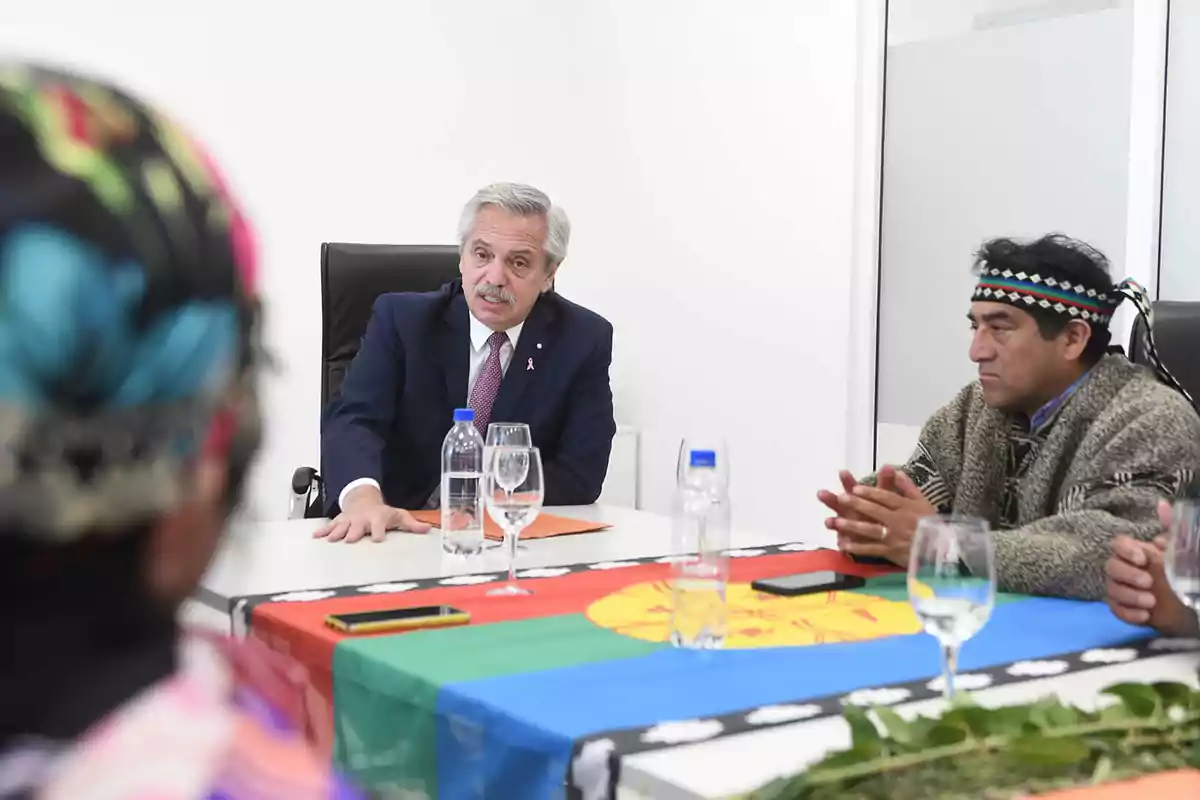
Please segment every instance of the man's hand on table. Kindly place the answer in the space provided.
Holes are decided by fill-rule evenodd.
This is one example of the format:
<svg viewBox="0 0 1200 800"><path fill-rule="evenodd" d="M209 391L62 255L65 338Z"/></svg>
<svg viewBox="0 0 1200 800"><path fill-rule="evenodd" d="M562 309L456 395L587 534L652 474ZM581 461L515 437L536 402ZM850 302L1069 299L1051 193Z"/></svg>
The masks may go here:
<svg viewBox="0 0 1200 800"><path fill-rule="evenodd" d="M340 514L314 533L314 538L326 538L332 542L342 541L354 543L369 535L372 541L384 541L387 530L398 530L420 533L428 532L432 526L416 520L408 511L388 506L385 502L379 489L373 486L360 486L349 492L346 497Z"/></svg>
<svg viewBox="0 0 1200 800"><path fill-rule="evenodd" d="M1106 565L1107 601L1116 616L1126 622L1138 625L1148 625L1163 633L1174 635L1197 635L1197 618L1173 592L1166 579L1163 557L1166 547L1166 537L1160 536L1152 543L1141 542L1126 536L1119 536L1114 540L1111 555ZM1171 509L1165 501L1159 504L1159 515L1164 527L1169 529Z"/></svg>
<svg viewBox="0 0 1200 800"><path fill-rule="evenodd" d="M854 556L882 558L900 566L906 566L918 519L937 514L937 509L930 504L908 476L892 467L884 467L879 471L877 486L871 487L843 478L844 494L834 497L828 492L819 493L819 499L836 512L837 516L827 521L827 526L837 532L839 549Z"/></svg>

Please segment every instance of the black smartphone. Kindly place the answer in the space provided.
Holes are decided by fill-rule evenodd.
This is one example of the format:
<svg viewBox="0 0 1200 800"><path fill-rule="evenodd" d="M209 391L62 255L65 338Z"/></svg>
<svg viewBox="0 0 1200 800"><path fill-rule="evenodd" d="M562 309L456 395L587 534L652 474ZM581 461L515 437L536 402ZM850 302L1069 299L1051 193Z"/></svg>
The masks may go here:
<svg viewBox="0 0 1200 800"><path fill-rule="evenodd" d="M893 567L897 566L887 558L872 556L862 556L850 554L849 556L851 560L857 563L869 565L891 566Z"/></svg>
<svg viewBox="0 0 1200 800"><path fill-rule="evenodd" d="M326 624L339 630L350 633L375 632L391 630L401 630L466 624L470 618L468 613L447 605L406 607L380 610L329 615L326 619Z"/></svg>
<svg viewBox="0 0 1200 800"><path fill-rule="evenodd" d="M831 571L818 571L758 580L751 583L751 588L756 591L785 596L794 596L831 591L844 591L863 587L865 582L864 578Z"/></svg>

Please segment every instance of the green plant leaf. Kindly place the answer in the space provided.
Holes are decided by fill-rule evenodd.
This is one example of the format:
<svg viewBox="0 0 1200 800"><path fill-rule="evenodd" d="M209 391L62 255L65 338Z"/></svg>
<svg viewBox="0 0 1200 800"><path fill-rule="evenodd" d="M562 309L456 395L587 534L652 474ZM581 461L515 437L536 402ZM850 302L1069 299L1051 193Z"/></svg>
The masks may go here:
<svg viewBox="0 0 1200 800"><path fill-rule="evenodd" d="M1186 754L1187 762L1189 766L1200 769L1200 739L1197 739Z"/></svg>
<svg viewBox="0 0 1200 800"><path fill-rule="evenodd" d="M1029 735L1015 739L1008 745L1007 752L1012 758L1022 764L1035 767L1064 767L1079 764L1089 757L1091 751L1080 738L1053 738L1035 735Z"/></svg>
<svg viewBox="0 0 1200 800"><path fill-rule="evenodd" d="M845 709L855 746L844 752L832 754L806 774L770 784L751 796L757 800L922 800L928 797L957 798L1009 798L1116 780L1190 765L1200 769L1200 693L1182 684L1146 684L1122 683L1107 689L1109 706L1093 713L1063 705L1053 698L1031 704L992 709L957 702L938 717L901 718L893 709Z"/></svg>
<svg viewBox="0 0 1200 800"><path fill-rule="evenodd" d="M1123 702L1115 702L1100 709L1099 716L1100 720L1107 722L1114 722L1128 719L1133 716Z"/></svg>
<svg viewBox="0 0 1200 800"><path fill-rule="evenodd" d="M875 716L883 727L887 735L900 744L905 745L913 742L914 727L891 708L883 707L873 708Z"/></svg>
<svg viewBox="0 0 1200 800"><path fill-rule="evenodd" d="M1158 682L1151 685L1161 700L1161 704L1164 709L1175 707L1187 708L1191 705L1194 695L1198 694L1190 687L1185 684L1174 682Z"/></svg>
<svg viewBox="0 0 1200 800"><path fill-rule="evenodd" d="M844 711L844 716L851 730L852 745L850 750L879 754L882 750L882 738L877 728L864 709L858 706L848 705Z"/></svg>
<svg viewBox="0 0 1200 800"><path fill-rule="evenodd" d="M1162 711L1162 704L1158 693L1149 685L1126 682L1107 687L1101 692L1119 698L1127 710L1136 717L1143 718L1149 718Z"/></svg>
<svg viewBox="0 0 1200 800"><path fill-rule="evenodd" d="M1091 780L1091 784L1099 784L1108 780L1112 772L1113 764L1112 760L1107 756L1102 756L1098 761L1092 773Z"/></svg>
<svg viewBox="0 0 1200 800"><path fill-rule="evenodd" d="M968 736L982 738L998 732L994 729L1004 721L1002 715L993 710L973 705L965 705L953 708L943 716L942 720L944 724L954 725L965 730ZM1018 726L1013 732L1019 730Z"/></svg>
<svg viewBox="0 0 1200 800"><path fill-rule="evenodd" d="M922 716L918 716L906 722L910 731L913 743L918 746L923 744L928 737L928 733L936 723L936 719Z"/></svg>
<svg viewBox="0 0 1200 800"><path fill-rule="evenodd" d="M978 707L962 710L956 718L966 725L972 735L981 738L992 736L1014 736L1023 732L1030 714L1028 706L1012 706L1013 707L988 708Z"/></svg>
<svg viewBox="0 0 1200 800"><path fill-rule="evenodd" d="M1047 708L1046 713L1050 723L1050 728L1060 728L1073 726L1079 724L1080 720L1080 713L1077 709L1060 704L1056 704Z"/></svg>
<svg viewBox="0 0 1200 800"><path fill-rule="evenodd" d="M1077 712L1064 706L1054 697L1049 697L1038 701L1029 707L1028 720L1040 730L1046 730L1063 726L1076 724L1078 720Z"/></svg>
<svg viewBox="0 0 1200 800"><path fill-rule="evenodd" d="M955 744L965 741L969 737L970 731L965 725L951 721L942 720L933 725L927 734L926 741L932 746L937 747Z"/></svg>

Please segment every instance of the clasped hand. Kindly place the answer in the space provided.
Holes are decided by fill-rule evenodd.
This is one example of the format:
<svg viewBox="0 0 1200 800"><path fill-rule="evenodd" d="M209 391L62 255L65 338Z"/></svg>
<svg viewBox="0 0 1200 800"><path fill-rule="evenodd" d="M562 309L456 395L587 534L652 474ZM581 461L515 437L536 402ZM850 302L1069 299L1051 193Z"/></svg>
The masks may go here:
<svg viewBox="0 0 1200 800"><path fill-rule="evenodd" d="M1152 542L1142 542L1127 536L1117 536L1113 542L1111 556L1106 564L1107 602L1117 617L1126 622L1137 625L1150 625L1162 633L1179 636L1196 634L1196 617L1173 592L1166 577L1164 555L1167 545L1166 536L1160 536ZM1164 501L1159 503L1158 512L1163 528L1169 530L1171 519L1171 507Z"/></svg>
<svg viewBox="0 0 1200 800"><path fill-rule="evenodd" d="M840 473L843 492L837 493L823 490L818 493L818 499L836 514L826 521L826 526L838 533L838 547L843 552L858 556L883 558L900 566L907 566L911 544L919 519L937 514L937 509L928 502L908 475L892 467L883 467L878 474L876 487L860 484L847 470Z"/></svg>

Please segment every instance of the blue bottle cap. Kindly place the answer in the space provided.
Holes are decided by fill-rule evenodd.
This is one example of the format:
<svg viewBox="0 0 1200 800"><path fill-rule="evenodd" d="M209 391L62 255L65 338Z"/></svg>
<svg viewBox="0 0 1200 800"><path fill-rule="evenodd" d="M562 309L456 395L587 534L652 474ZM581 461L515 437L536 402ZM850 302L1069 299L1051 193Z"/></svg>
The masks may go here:
<svg viewBox="0 0 1200 800"><path fill-rule="evenodd" d="M461 408L454 411L453 419L455 423L470 423L474 422L475 416L474 410L469 408Z"/></svg>
<svg viewBox="0 0 1200 800"><path fill-rule="evenodd" d="M693 468L715 468L716 464L716 453L712 450L691 450L689 465Z"/></svg>

